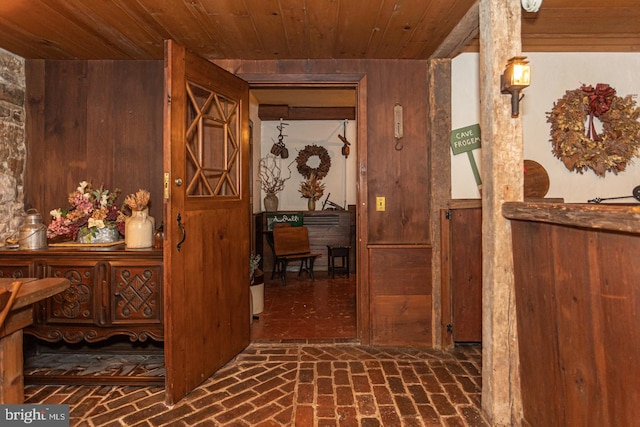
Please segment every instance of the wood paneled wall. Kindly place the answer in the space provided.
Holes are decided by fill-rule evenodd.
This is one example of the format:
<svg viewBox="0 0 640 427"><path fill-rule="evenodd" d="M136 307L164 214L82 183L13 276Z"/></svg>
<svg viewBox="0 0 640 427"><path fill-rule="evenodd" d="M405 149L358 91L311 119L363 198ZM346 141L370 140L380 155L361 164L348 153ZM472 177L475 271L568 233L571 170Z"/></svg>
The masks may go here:
<svg viewBox="0 0 640 427"><path fill-rule="evenodd" d="M359 237L369 248L359 254L364 259L359 297L360 338L364 344L431 346L431 308L429 149L427 109L427 61L409 60L238 61L217 62L220 66L235 74L348 74L366 76L366 109L357 113L366 116L366 141L358 141L366 146L366 159L359 164L361 185L366 188L366 208L360 199L358 209L366 209L358 217L365 222L366 236ZM28 177L25 193L27 207L37 207L47 218L49 210L65 205L68 193L82 180L92 180L94 184L121 188L125 195L144 187L152 192L152 214L158 220L162 215L162 143L163 61L35 61L27 61L28 137ZM394 138L393 107L397 102L404 107L404 137L398 141ZM375 199L378 195L386 197L386 212L375 212Z"/></svg>
<svg viewBox="0 0 640 427"><path fill-rule="evenodd" d="M431 252L429 139L427 110L427 61L379 60L322 60L252 61L215 61L219 66L239 75L306 75L349 74L366 76L366 111L357 111L359 123L366 116L366 141L358 140L358 145L366 144L366 159L358 161L360 188L366 188L366 194L359 192L358 209L358 221L366 221L366 226L360 225L359 230L366 230L366 235L357 238L367 247L359 251L359 286L358 297L360 338L364 344L389 345L432 346L432 315ZM403 138L398 141L394 138L393 108L396 103L403 105L404 121ZM386 210L382 213L375 210L376 196L386 197Z"/></svg>
<svg viewBox="0 0 640 427"><path fill-rule="evenodd" d="M122 193L118 200L122 204L126 195L143 188L151 192L150 212L159 226L163 212L163 182L162 165L164 68L163 61L56 61L26 60L27 134L27 176L25 188L25 208L35 207L42 213L45 223L49 223L49 210L67 206L68 195L83 180L91 181L94 186L104 185L108 189L120 188Z"/></svg>

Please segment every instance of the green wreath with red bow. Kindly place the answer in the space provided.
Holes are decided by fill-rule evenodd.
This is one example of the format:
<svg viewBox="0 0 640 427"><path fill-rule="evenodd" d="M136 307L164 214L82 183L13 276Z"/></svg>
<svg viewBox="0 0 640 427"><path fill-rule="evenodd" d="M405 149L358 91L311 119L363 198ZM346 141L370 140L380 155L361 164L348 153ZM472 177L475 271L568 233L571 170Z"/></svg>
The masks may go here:
<svg viewBox="0 0 640 427"><path fill-rule="evenodd" d="M623 98L616 95L616 90L606 84L597 84L595 88L583 85L579 89L568 91L554 105L553 109L548 115L547 122L551 123L551 138L553 155L562 161L569 170L581 173L590 168L600 177L604 177L607 171L616 174L625 170L632 158L639 155L640 141L640 108L636 108L636 103L630 95ZM602 131L598 134L593 123L596 118L602 123Z"/></svg>

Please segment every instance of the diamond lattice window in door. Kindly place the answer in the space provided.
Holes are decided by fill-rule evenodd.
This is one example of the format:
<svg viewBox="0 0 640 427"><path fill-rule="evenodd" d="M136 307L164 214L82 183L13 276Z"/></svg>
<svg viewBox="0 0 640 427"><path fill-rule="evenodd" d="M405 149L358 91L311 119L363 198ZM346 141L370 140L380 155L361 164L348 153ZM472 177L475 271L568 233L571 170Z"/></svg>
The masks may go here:
<svg viewBox="0 0 640 427"><path fill-rule="evenodd" d="M239 178L240 174L239 163L239 141L240 129L239 122L239 102L204 88L192 82L187 82L187 120L185 136L187 188L185 193L190 197L213 197L238 198L240 193L239 188Z"/></svg>

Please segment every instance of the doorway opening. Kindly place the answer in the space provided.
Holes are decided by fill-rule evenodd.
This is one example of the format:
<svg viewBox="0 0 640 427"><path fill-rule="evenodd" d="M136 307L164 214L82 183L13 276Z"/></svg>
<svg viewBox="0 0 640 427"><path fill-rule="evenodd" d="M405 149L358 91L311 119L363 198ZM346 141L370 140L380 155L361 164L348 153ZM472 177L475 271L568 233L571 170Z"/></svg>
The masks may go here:
<svg viewBox="0 0 640 427"><path fill-rule="evenodd" d="M252 183L253 250L262 249L264 273L263 302L262 312L255 315L252 324L252 341L315 340L343 340L362 341L361 322L361 287L359 271L362 267L359 257L359 223L362 219L357 207L362 195L362 188L357 171L360 151L366 142L357 112L360 98L365 95L360 80L364 77L326 76L318 81L317 76L263 76L242 76L250 83L252 104L252 126L253 176ZM314 270L315 281L304 274L300 275L295 271L288 272L286 286L282 284L277 274L273 274L274 264L269 264L270 248L255 243L263 240L260 224L265 216L262 190L254 175L260 158L268 154L276 136L272 131L284 122L289 124L284 126L285 144L290 145L288 159L281 159L280 164L292 169L292 177L287 184L288 193L281 198L278 212L301 212L312 229L315 222L332 221L331 217L351 216L347 228L351 259L349 276L344 270L332 277L328 270L327 242L322 241L322 261ZM299 191L302 178L296 169L295 159L301 148L310 144L325 146L330 153L335 167L333 181L326 186L315 212L309 212ZM345 145L343 138L349 141L351 159L349 165L340 149ZM270 106L272 115L261 119L258 114L260 106ZM310 245L314 245L314 233L310 230ZM319 231L315 236L327 236L326 231ZM347 116L349 109L354 116Z"/></svg>

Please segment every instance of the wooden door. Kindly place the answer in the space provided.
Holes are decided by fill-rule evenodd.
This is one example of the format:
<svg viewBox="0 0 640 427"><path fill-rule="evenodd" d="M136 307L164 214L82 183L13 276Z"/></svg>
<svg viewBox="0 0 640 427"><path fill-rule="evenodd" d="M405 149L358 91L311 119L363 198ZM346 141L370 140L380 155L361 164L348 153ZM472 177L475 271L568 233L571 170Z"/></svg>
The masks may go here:
<svg viewBox="0 0 640 427"><path fill-rule="evenodd" d="M249 202L249 88L246 82L170 41L166 45L166 89L164 155L165 185L165 335L166 401L172 403L178 401L246 347L250 341L249 286L250 219Z"/></svg>
<svg viewBox="0 0 640 427"><path fill-rule="evenodd" d="M481 208L469 208L467 209L451 209L449 222L450 242L450 263L452 329L454 342L482 342L482 213Z"/></svg>

